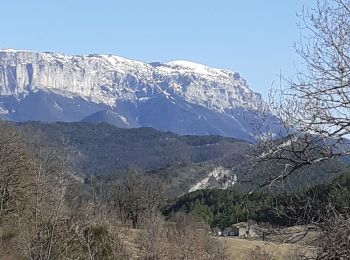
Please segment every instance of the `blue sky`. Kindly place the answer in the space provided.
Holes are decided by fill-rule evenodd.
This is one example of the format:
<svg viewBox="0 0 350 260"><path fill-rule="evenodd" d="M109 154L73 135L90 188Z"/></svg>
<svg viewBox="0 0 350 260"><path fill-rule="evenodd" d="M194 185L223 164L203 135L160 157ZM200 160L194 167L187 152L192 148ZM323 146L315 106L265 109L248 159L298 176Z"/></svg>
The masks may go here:
<svg viewBox="0 0 350 260"><path fill-rule="evenodd" d="M0 48L12 48L39 51L52 51L70 54L80 54L99 53L112 54L148 62L157 61L163 62L182 59L229 69L239 72L245 77L253 90L261 93L265 96L273 81L277 80L280 72L291 76L295 71L293 63L299 64L293 46L299 37L296 13L300 11L305 3L309 4L315 1L289 0L239 0L126 0L122 1L116 0L12 0L0 2L1 11L0 20L1 25Z"/></svg>

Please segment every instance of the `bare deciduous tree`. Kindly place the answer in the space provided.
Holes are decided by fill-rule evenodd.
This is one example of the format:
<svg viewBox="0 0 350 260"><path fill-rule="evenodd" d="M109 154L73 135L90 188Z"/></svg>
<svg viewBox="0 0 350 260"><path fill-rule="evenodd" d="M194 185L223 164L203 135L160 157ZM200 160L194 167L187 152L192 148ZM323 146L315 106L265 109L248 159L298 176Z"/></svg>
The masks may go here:
<svg viewBox="0 0 350 260"><path fill-rule="evenodd" d="M134 228L140 227L143 219L151 219L158 214L160 210L164 205L166 197L164 185L158 177L150 175L146 175L135 172L129 174L125 179L119 180L112 186L110 200L112 208L116 209L121 218L124 223L131 222L131 226Z"/></svg>
<svg viewBox="0 0 350 260"><path fill-rule="evenodd" d="M0 133L1 131L0 140L0 225L2 218L12 213L16 212L17 206L26 199L25 193L26 187L30 185L31 169L32 167L30 159L20 136L12 126L8 123L0 122Z"/></svg>
<svg viewBox="0 0 350 260"><path fill-rule="evenodd" d="M346 140L350 132L350 0L318 0L316 7L304 9L300 16L301 20L300 26L303 33L300 41L296 46L297 52L304 62L304 68L300 70L294 78L286 79L286 87L273 91L269 109L273 111L284 127L284 137L279 140L271 134L261 136L260 149L260 155L258 159L258 165L267 162L274 167L280 167L279 173L262 182L262 186L282 181L297 171L325 161L350 155L350 142Z"/></svg>
<svg viewBox="0 0 350 260"><path fill-rule="evenodd" d="M65 159L47 151L40 147L31 152L36 155L32 158L33 169L32 174L34 181L28 190L30 202L24 211L18 208L17 213L17 218L20 234L20 240L23 250L23 254L32 259L50 259L54 257L58 258L63 254L67 252L77 235L76 231L79 226L76 219L71 218L65 203L66 188L71 181L66 171Z"/></svg>
<svg viewBox="0 0 350 260"><path fill-rule="evenodd" d="M303 67L292 79L286 79L286 87L273 91L270 109L277 115L285 130L285 134L281 140L272 135L262 135L258 153L256 164L263 169L262 165L267 165L262 175L269 176L261 182L260 186L273 185L277 183L283 183L285 179L299 171L313 167L323 162L329 162L334 159L350 156L350 143L347 139L350 133L350 0L317 0L316 6L304 9L300 17L300 27L302 31L300 42L296 44L297 52L304 62ZM337 212L330 212L325 216L317 216L320 212L318 209L316 215L322 222L334 215L334 223L338 223L336 219L344 217L343 225L340 230L337 225L327 225L334 230L323 233L327 245L326 252L321 252L327 256L323 258L321 253L319 259L340 259L344 256L350 256L348 243L339 250L340 254L331 254L332 249L338 251L338 245L332 233L348 234L350 228L345 224L349 216L339 216ZM311 221L315 221L315 214L308 212ZM304 204L306 212L310 209L308 200ZM339 170L335 168L331 171ZM268 175L272 171L273 175Z"/></svg>

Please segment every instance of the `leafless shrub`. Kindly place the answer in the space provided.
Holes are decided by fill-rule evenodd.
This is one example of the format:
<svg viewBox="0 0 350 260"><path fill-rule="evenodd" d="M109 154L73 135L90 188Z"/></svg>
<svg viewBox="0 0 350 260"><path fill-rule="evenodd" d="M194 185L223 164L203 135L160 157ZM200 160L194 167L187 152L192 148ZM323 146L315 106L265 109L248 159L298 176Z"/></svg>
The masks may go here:
<svg viewBox="0 0 350 260"><path fill-rule="evenodd" d="M338 215L336 215L327 222L324 226L325 227L324 232L322 232L319 238L319 249L317 253L317 259L348 259L350 256L350 218Z"/></svg>
<svg viewBox="0 0 350 260"><path fill-rule="evenodd" d="M270 260L272 257L272 255L260 246L256 246L255 248L248 251L246 255L246 260L254 259L257 260Z"/></svg>
<svg viewBox="0 0 350 260"><path fill-rule="evenodd" d="M108 225L91 225L82 229L79 235L79 248L74 250L72 253L78 257L86 259L107 259L129 259L129 255L126 251L122 242L116 233L112 232L108 227ZM71 259L75 259L72 256Z"/></svg>
<svg viewBox="0 0 350 260"><path fill-rule="evenodd" d="M157 216L157 217L153 219L148 221L144 226L143 230L139 235L136 242L141 253L143 251L143 258L151 260L152 259L156 260L157 259L166 259L170 258L169 254L170 246L167 240L169 235L169 230L167 225L161 216Z"/></svg>
<svg viewBox="0 0 350 260"><path fill-rule="evenodd" d="M193 217L180 214L170 222L165 222L161 219L155 222L151 222L145 226L144 230L140 235L137 241L143 254L144 259L195 259L212 260L216 259L221 260L229 259L225 245L220 241L210 236L207 230L203 228L199 228L201 225Z"/></svg>
<svg viewBox="0 0 350 260"><path fill-rule="evenodd" d="M314 259L314 257L313 255L309 253L307 248L303 248L302 246L295 246L291 248L290 248L286 256L286 259L289 260L299 260Z"/></svg>

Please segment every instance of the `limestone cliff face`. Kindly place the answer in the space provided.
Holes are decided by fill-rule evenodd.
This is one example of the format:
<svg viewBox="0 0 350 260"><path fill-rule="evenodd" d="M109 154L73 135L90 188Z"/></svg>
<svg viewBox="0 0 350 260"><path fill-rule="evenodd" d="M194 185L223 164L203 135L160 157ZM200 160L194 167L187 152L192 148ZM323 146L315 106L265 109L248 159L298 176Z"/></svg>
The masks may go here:
<svg viewBox="0 0 350 260"><path fill-rule="evenodd" d="M151 98L155 95L162 95L166 97L175 99L181 97L187 101L207 107L222 112L226 109L243 106L254 106L261 101L260 96L250 90L245 80L241 78L239 74L226 70L212 68L199 64L183 61L176 61L163 64L149 64L138 61L125 59L117 56L109 55L69 56L55 53L38 53L25 51L4 50L0 52L0 95L19 95L37 89L51 90L59 92L63 95L77 95L91 100L98 103L102 103L112 106L119 100L128 100L133 101L141 99Z"/></svg>
<svg viewBox="0 0 350 260"><path fill-rule="evenodd" d="M115 56L111 57L105 56L68 56L51 53L37 53L22 51L0 51L0 91L1 95L17 95L24 94L39 89L54 91L58 92L63 95L76 95L90 99L95 102L113 105L119 99L133 99L132 89L136 90L138 86L138 80L132 76L141 66L143 74L151 73L151 66L137 62L132 62Z"/></svg>
<svg viewBox="0 0 350 260"><path fill-rule="evenodd" d="M237 137L234 132L238 129L247 137L251 136L251 129L245 121L241 111L251 112L263 105L260 95L250 90L246 81L237 73L223 69L211 68L207 66L186 61L175 61L167 63L147 63L127 59L112 55L93 55L71 56L54 53L41 53L8 49L0 51L0 116L7 119L21 121L25 120L70 121L82 120L86 117L101 122L101 117L106 118L113 123L114 118L118 121L130 127L143 126L151 126L164 130L194 134L220 134Z"/></svg>

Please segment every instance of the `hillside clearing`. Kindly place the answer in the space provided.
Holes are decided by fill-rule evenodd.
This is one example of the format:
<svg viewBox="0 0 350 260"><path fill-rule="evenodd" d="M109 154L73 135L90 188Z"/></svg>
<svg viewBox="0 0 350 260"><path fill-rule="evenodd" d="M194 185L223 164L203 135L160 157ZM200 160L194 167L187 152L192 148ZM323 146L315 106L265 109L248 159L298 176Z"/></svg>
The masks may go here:
<svg viewBox="0 0 350 260"><path fill-rule="evenodd" d="M311 247L304 246L296 244L278 243L267 242L261 241L235 238L221 237L216 239L218 239L227 245L229 254L233 259L244 260L248 259L248 255L250 251L255 249L259 247L267 252L272 256L271 260L284 260L293 255L297 252L305 253L309 256L313 256L315 253L315 248Z"/></svg>

